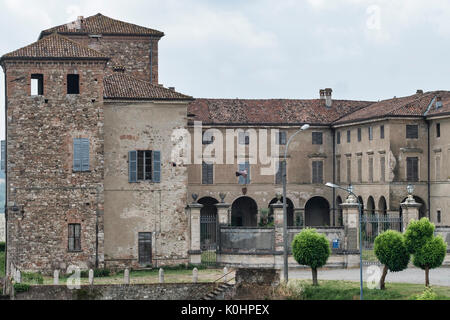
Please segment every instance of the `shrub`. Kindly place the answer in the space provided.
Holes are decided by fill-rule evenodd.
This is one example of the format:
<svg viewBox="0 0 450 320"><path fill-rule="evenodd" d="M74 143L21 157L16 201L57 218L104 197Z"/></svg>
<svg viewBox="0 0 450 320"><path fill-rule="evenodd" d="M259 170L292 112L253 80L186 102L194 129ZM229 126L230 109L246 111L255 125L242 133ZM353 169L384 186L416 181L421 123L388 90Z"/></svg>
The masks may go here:
<svg viewBox="0 0 450 320"><path fill-rule="evenodd" d="M44 282L43 276L40 273L24 272L21 274L22 280L24 283L33 284L43 284Z"/></svg>
<svg viewBox="0 0 450 320"><path fill-rule="evenodd" d="M22 283L16 283L12 286L14 287L14 292L17 293L25 292L29 291L30 285Z"/></svg>
<svg viewBox="0 0 450 320"><path fill-rule="evenodd" d="M437 300L437 295L431 287L427 287L422 294L418 295L416 298L416 300Z"/></svg>
<svg viewBox="0 0 450 320"><path fill-rule="evenodd" d="M399 231L389 230L380 234L375 238L374 245L374 252L379 261L384 265L383 273L380 282L380 287L383 291L385 288L385 280L388 270L394 272L402 271L407 268L410 258L410 254L407 249L403 235Z"/></svg>
<svg viewBox="0 0 450 320"><path fill-rule="evenodd" d="M99 277L106 277L110 276L111 272L109 269L93 269L94 271L94 277L98 278ZM88 278L89 276L89 270L84 270L80 272L80 277L83 278Z"/></svg>
<svg viewBox="0 0 450 320"><path fill-rule="evenodd" d="M6 244L5 242L0 242L0 252L5 252Z"/></svg>
<svg viewBox="0 0 450 320"><path fill-rule="evenodd" d="M315 229L305 229L294 237L292 244L292 250L294 258L299 264L310 266L312 270L313 285L318 285L317 276L317 268L319 268L326 264L327 260L331 253L329 242L324 235L317 233Z"/></svg>
<svg viewBox="0 0 450 320"><path fill-rule="evenodd" d="M405 233L405 243L410 253L413 254L429 240L433 237L435 228L434 224L430 223L427 218L423 218L419 220L412 220L409 224Z"/></svg>
<svg viewBox="0 0 450 320"><path fill-rule="evenodd" d="M428 288L429 284L429 270L441 266L445 258L447 245L446 244L441 236L437 236L426 242L423 246L418 249L414 255L413 259L413 263L415 266L425 270L425 284Z"/></svg>

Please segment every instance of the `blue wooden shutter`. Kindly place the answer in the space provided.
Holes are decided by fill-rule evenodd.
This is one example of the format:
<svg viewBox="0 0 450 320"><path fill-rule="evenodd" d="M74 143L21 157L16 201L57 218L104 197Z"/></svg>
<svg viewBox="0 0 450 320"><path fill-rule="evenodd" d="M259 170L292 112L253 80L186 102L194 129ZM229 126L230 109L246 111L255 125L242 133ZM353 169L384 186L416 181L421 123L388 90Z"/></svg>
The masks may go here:
<svg viewBox="0 0 450 320"><path fill-rule="evenodd" d="M250 166L249 162L246 162L245 164L245 168L247 172L247 175L246 184L249 184L250 182Z"/></svg>
<svg viewBox="0 0 450 320"><path fill-rule="evenodd" d="M81 144L80 148L81 166L81 171L89 171L90 167L89 161L90 159L89 155L90 151L90 146L89 139L85 138L81 139L80 138Z"/></svg>
<svg viewBox="0 0 450 320"><path fill-rule="evenodd" d="M137 182L137 151L129 151L129 157L128 155L129 161L129 182Z"/></svg>
<svg viewBox="0 0 450 320"><path fill-rule="evenodd" d="M73 171L77 172L82 170L81 153L81 139L75 138L73 140Z"/></svg>
<svg viewBox="0 0 450 320"><path fill-rule="evenodd" d="M245 164L246 163L239 163L239 166L238 171L244 171L246 167ZM245 180L243 176L239 176L238 181L239 184L245 184L246 181Z"/></svg>
<svg viewBox="0 0 450 320"><path fill-rule="evenodd" d="M153 158L153 182L160 182L161 178L161 155L160 151L154 151L152 152Z"/></svg>

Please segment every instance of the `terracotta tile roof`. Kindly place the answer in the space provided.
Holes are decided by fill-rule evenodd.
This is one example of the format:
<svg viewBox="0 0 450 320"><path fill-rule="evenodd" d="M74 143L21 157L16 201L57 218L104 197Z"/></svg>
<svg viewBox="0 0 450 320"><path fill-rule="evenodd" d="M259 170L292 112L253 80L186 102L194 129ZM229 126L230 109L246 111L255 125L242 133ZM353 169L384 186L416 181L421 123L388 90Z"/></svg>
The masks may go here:
<svg viewBox="0 0 450 320"><path fill-rule="evenodd" d="M326 108L324 100L317 99L309 100L277 99L260 100L244 99L197 99L188 105L188 112L195 115L191 120L200 121L206 124L223 124L228 125L235 124L296 124L300 123L319 124L328 124L351 112L367 106L372 102L360 101L334 100L331 108Z"/></svg>
<svg viewBox="0 0 450 320"><path fill-rule="evenodd" d="M149 82L141 80L120 72L116 72L104 78L104 98L107 99L141 100L193 100L193 98L163 87L158 85L155 85Z"/></svg>
<svg viewBox="0 0 450 320"><path fill-rule="evenodd" d="M110 59L106 55L82 45L58 34L55 33L47 37L31 44L27 46L6 54L2 56L1 60L20 59L51 59L55 58L72 59L97 59L106 60Z"/></svg>
<svg viewBox="0 0 450 320"><path fill-rule="evenodd" d="M429 116L450 115L450 92L448 91L437 91L435 92L434 92L436 97L441 97L442 107L438 108L436 108L436 100L434 100L428 111L428 112L424 115Z"/></svg>
<svg viewBox="0 0 450 320"><path fill-rule="evenodd" d="M436 92L425 92L427 93L417 94L405 97L394 98L380 101L372 104L366 107L349 114L336 121L335 124L343 124L358 121L391 116L423 116L431 102L436 95Z"/></svg>
<svg viewBox="0 0 450 320"><path fill-rule="evenodd" d="M121 21L113 19L98 13L99 14L82 19L80 24L77 25L77 21L72 22L58 26L42 31L40 37L55 32L66 34L87 34L132 35L156 36L160 37L165 36L163 32L156 30Z"/></svg>

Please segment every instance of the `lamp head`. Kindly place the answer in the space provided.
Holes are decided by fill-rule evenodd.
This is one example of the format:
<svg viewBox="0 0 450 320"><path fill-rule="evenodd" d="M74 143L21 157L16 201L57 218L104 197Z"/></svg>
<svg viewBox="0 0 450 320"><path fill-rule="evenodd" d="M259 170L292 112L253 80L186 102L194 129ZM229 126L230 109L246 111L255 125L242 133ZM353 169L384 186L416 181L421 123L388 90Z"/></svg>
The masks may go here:
<svg viewBox="0 0 450 320"><path fill-rule="evenodd" d="M308 124L304 124L301 128L302 131L309 129L310 125Z"/></svg>
<svg viewBox="0 0 450 320"><path fill-rule="evenodd" d="M328 183L324 184L328 187L333 188L337 188L338 186L330 182L326 182Z"/></svg>

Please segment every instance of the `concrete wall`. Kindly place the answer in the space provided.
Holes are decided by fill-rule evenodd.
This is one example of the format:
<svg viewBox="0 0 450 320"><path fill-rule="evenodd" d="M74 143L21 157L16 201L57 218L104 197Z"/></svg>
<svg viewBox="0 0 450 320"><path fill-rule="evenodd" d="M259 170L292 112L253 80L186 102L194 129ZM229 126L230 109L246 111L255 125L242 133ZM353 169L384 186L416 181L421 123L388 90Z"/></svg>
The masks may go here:
<svg viewBox="0 0 450 320"><path fill-rule="evenodd" d="M105 260L107 265L112 267L125 265L138 267L138 232L152 232L152 249L153 265L158 266L169 263L186 263L189 239L188 217L185 212L187 184L187 170L184 164L172 165L171 154L174 143L170 138L174 130L186 128L186 103L149 103L105 103ZM161 150L161 182L141 181L137 183L129 183L128 152L134 150Z"/></svg>
<svg viewBox="0 0 450 320"><path fill-rule="evenodd" d="M170 283L166 284L144 284L122 285L91 285L93 286L84 285L79 289L69 289L63 285L32 285L28 291L15 294L15 300L199 300L207 294L214 290L218 284L215 283Z"/></svg>

